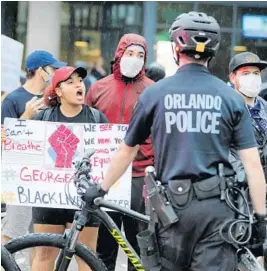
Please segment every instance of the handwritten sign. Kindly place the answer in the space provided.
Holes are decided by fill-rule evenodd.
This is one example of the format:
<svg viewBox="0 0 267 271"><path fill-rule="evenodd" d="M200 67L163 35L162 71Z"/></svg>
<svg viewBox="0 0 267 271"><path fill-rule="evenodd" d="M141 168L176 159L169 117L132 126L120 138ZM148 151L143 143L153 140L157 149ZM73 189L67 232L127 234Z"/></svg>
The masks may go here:
<svg viewBox="0 0 267 271"><path fill-rule="evenodd" d="M10 92L16 89L20 80L21 67L23 54L23 50L24 46L23 44L4 35L1 35L1 90L6 92Z"/></svg>
<svg viewBox="0 0 267 271"><path fill-rule="evenodd" d="M87 152L96 151L90 159L92 167L91 181L95 183L102 183L104 175L110 163L112 155L116 152L125 135L127 129L127 125L110 124L82 124L56 123L6 118L4 124L7 136L7 140L2 146L2 198L7 204L18 205L59 208L76 209L75 204L80 204L81 198L76 194L76 189L73 183L74 163L81 160ZM106 199L125 207L130 208L131 183L131 165L122 177L113 186L106 197Z"/></svg>

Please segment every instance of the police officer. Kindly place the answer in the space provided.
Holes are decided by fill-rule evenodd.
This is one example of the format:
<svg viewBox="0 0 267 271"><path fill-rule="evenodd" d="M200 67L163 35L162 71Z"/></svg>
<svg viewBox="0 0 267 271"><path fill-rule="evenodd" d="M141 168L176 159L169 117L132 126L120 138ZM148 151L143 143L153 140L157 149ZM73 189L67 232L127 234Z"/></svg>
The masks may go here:
<svg viewBox="0 0 267 271"><path fill-rule="evenodd" d="M262 166L264 167L265 178L267 178L267 102L262 98L259 95L261 88L262 83L261 78L261 71L267 67L267 62L261 61L258 56L250 52L245 52L235 55L230 62L229 67L229 77L237 93L239 93L246 103L248 110L250 114L254 131L260 154ZM241 162L237 152L235 149L231 149L231 161L237 173L244 170Z"/></svg>
<svg viewBox="0 0 267 271"><path fill-rule="evenodd" d="M183 190L183 184L193 183L194 188L212 180L217 184L218 176L218 164L224 164L224 175L229 176L235 174L228 158L231 141L238 150L247 174L253 206L258 220L256 224L259 238L262 242L266 235L265 214L265 182L250 118L243 99L222 81L210 74L207 68L209 60L214 57L218 49L220 41L220 28L215 19L203 13L190 12L177 17L170 28L170 37L174 47L174 53L179 69L175 75L161 80L155 84L148 87L140 97L134 111L126 136L117 153L113 158L101 186L94 186L86 190L83 198L88 202L92 202L95 197L103 196L125 171L135 156L141 143L151 134L155 153L155 164L158 179L172 192L178 202L183 194L188 193L188 187ZM179 221L166 228L159 225L158 237L163 269L175 271L183 270L202 271L236 270L235 252L233 247L221 239L219 232L221 226L227 219L231 219L234 215L225 202L220 200L220 196L213 191L212 187L218 187L212 184L207 186L211 193L207 193L206 198L202 196L202 201L197 197L195 192L190 203L178 211ZM174 184L180 182L180 186L172 190Z"/></svg>

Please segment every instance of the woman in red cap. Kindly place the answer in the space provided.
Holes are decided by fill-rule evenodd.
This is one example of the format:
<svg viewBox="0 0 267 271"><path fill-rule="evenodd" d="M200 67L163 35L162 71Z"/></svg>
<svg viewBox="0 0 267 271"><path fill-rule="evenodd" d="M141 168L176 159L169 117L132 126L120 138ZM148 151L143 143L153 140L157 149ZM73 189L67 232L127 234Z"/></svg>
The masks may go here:
<svg viewBox="0 0 267 271"><path fill-rule="evenodd" d="M101 112L86 105L84 105L85 87L83 80L87 74L86 70L82 68L64 67L57 70L56 71L52 79L52 85L44 92L44 101L49 108L40 112L34 120L39 120L56 122L77 123L107 123L107 119ZM63 234L66 228L70 228L72 222L74 217L75 210L52 208L34 207L32 212L34 227L34 232L43 232ZM54 248L42 247L37 247L31 271L49 270L53 270L53 265L59 250ZM80 235L80 241L85 244L94 251L96 251L97 236L100 223L99 221L92 217ZM90 270L88 266L81 260L77 257L77 261L80 271Z"/></svg>

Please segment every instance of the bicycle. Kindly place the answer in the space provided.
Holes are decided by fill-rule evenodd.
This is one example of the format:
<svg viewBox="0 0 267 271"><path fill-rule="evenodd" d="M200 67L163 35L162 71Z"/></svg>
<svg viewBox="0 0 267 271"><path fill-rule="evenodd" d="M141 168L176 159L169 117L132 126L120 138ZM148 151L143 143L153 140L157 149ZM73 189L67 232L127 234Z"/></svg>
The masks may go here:
<svg viewBox="0 0 267 271"><path fill-rule="evenodd" d="M68 234L66 232L64 235L36 233L22 236L11 240L5 246L12 254L24 249L40 246L47 246L61 249L56 261L54 271L60 271L67 270L74 255L79 257L94 271L105 271L107 270L103 262L98 258L94 252L78 241L79 235L91 215L95 216L100 219L109 230L114 238L122 248L133 265L140 270L145 270L142 266L141 260L130 244L125 238L115 223L105 211L100 209L101 207L105 207L109 209L123 213L144 222L149 222L149 217L131 210L109 202L101 198L95 199L95 205L91 206L86 203L82 206L80 211L76 211L72 225L72 226ZM87 183L91 169L88 161L92 153L84 157L81 162L77 163L74 178L79 179L77 187L78 187L80 183ZM74 203L76 202L71 198L70 193L65 191L71 201Z"/></svg>
<svg viewBox="0 0 267 271"><path fill-rule="evenodd" d="M1 265L2 269L0 270L11 271L20 271L20 269L18 265L17 264L9 251L2 245L1 246Z"/></svg>
<svg viewBox="0 0 267 271"><path fill-rule="evenodd" d="M80 211L76 212L72 228L69 233L64 235L36 233L19 237L8 242L5 246L12 254L24 249L40 246L48 246L62 249L61 250L57 259L56 262L54 271L63 271L67 270L71 260L74 255L79 257L88 264L93 271L105 271L107 270L103 262L96 256L94 252L89 249L84 245L77 241L79 234L82 230L87 220L89 215L94 215L101 219L112 235L113 237L121 247L129 259L136 268L136 270L145 270L138 255L137 254L114 222L105 211L101 210L100 207L105 207L109 209L123 213L144 222L149 222L149 217L146 216L107 201L100 198L95 199L96 209L88 211L88 206L86 206Z"/></svg>
<svg viewBox="0 0 267 271"><path fill-rule="evenodd" d="M79 211L76 211L70 232L63 235L38 233L31 234L19 237L8 242L5 246L8 251L13 254L23 249L41 246L48 246L61 249L56 260L54 271L65 271L67 270L74 255L79 257L94 271L108 271L101 259L96 256L96 254L78 241L79 235L91 215L95 216L102 221L118 244L122 249L136 270L143 271L152 271L152 269L146 269L141 259L117 226L108 214L100 207L104 207L132 217L133 218L149 224L151 222L150 217L120 206L112 203L102 198L96 198L93 205L84 204ZM244 241L238 248L237 252L238 258L238 267L240 271L264 271L263 267L261 267L254 256L246 246ZM76 164L75 183L79 195L88 184L89 174L91 170L91 167L88 161L91 154L89 156L85 156L82 161Z"/></svg>

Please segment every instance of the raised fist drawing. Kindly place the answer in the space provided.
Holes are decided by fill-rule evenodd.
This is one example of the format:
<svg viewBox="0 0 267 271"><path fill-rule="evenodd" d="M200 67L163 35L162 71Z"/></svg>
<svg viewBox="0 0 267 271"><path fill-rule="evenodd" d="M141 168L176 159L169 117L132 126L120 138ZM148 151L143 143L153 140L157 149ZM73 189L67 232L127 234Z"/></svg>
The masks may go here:
<svg viewBox="0 0 267 271"><path fill-rule="evenodd" d="M77 148L77 146L80 141L72 131L64 125L62 123L57 130L52 134L48 140L52 147L56 153L56 156L55 167L66 168L71 168L72 164L72 160L74 155Z"/></svg>

